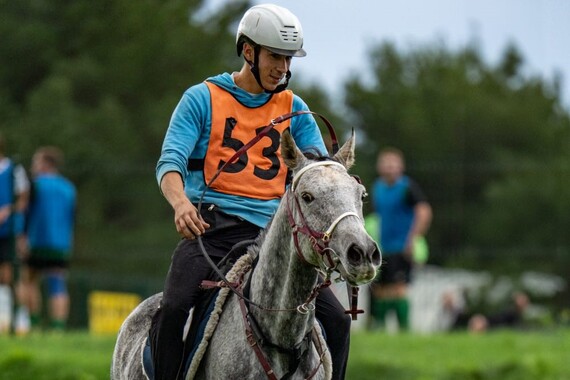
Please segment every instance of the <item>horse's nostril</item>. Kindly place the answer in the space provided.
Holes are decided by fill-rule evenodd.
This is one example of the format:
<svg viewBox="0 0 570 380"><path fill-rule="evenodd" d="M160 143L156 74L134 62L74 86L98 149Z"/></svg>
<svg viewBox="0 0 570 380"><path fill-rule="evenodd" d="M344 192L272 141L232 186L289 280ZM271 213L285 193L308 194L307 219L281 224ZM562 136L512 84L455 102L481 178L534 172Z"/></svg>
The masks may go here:
<svg viewBox="0 0 570 380"><path fill-rule="evenodd" d="M362 248L354 244L350 246L350 247L347 253L347 257L349 262L353 265L357 265L361 264L365 257L370 260L372 264L376 266L380 265L381 261L381 255L380 250L376 246L372 252L368 252L368 256Z"/></svg>
<svg viewBox="0 0 570 380"><path fill-rule="evenodd" d="M353 265L357 265L361 263L363 256L363 252L360 247L357 247L359 246L352 244L354 245L351 245L348 251L347 255L349 262Z"/></svg>
<svg viewBox="0 0 570 380"><path fill-rule="evenodd" d="M376 247L373 252L371 256L372 264L375 265L380 265L381 261L381 257L380 250Z"/></svg>

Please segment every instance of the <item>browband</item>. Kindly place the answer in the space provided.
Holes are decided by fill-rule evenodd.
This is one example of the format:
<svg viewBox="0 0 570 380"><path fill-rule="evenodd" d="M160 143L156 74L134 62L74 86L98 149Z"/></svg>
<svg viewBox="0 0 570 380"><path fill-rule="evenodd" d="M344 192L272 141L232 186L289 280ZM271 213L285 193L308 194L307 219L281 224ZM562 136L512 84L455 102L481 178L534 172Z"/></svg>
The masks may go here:
<svg viewBox="0 0 570 380"><path fill-rule="evenodd" d="M304 167L296 173L292 180L291 188L293 192L295 189L296 184L302 175L303 174L307 171L315 167L320 166L329 166L334 165L339 166L346 170L345 166L335 161L319 161L310 164Z"/></svg>

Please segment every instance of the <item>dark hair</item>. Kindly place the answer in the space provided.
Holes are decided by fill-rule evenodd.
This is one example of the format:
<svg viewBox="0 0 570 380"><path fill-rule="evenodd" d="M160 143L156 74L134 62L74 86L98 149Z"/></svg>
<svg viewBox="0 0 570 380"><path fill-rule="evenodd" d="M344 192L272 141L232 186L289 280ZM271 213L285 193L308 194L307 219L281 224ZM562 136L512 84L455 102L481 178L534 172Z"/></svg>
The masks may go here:
<svg viewBox="0 0 570 380"><path fill-rule="evenodd" d="M47 164L56 169L58 169L63 166L64 160L64 155L61 149L57 147L53 146L45 146L37 149L36 153L41 155L42 158Z"/></svg>
<svg viewBox="0 0 570 380"><path fill-rule="evenodd" d="M239 56L241 56L243 49L243 45L247 43L248 44L252 46L254 48L259 45L252 40L244 34L241 34L238 39L236 46L237 54Z"/></svg>
<svg viewBox="0 0 570 380"><path fill-rule="evenodd" d="M399 149L394 147L389 146L387 147L386 147L379 151L378 158L386 154L390 154L394 155L398 157L403 161L401 162L405 162L405 157L403 152Z"/></svg>

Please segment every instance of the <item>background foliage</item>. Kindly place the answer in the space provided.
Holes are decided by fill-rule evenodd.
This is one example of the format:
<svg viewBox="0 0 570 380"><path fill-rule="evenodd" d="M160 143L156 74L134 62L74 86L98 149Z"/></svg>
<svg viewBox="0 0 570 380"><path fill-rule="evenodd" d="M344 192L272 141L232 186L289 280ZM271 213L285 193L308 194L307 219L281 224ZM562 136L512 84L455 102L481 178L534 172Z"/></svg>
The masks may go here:
<svg viewBox="0 0 570 380"><path fill-rule="evenodd" d="M440 260L444 261L455 252L473 252L476 258L515 259L511 252L516 250L521 260L527 252L533 254L537 266L545 256L553 257L568 253L569 236L561 232L570 227L569 209L570 193L564 190L570 182L569 161L570 124L568 114L560 104L559 83L523 77L523 58L514 46L507 46L501 62L494 68L482 61L475 45L453 54L437 44L406 53L398 52L391 44L384 44L372 53L371 62L376 82L366 83L356 77L346 84L346 104L355 116L356 124L365 136L360 152L360 162L373 162L379 146L394 145L406 152L410 171L425 189L435 207L435 220L430 239ZM374 165L358 168L366 173L365 178L373 178Z"/></svg>
<svg viewBox="0 0 570 380"><path fill-rule="evenodd" d="M74 273L82 287L125 287L128 279L146 280L140 291L149 293L161 285L177 236L172 225L172 212L160 195L153 173L171 113L185 88L219 72L237 70L242 63L234 52L234 31L239 17L248 6L247 1L232 1L216 15L206 16L199 12L204 1L62 0L0 1L3 21L0 25L0 129L8 138L10 153L27 166L34 150L41 145L58 145L67 153L66 173L76 184L80 194ZM356 172L370 186L375 176L375 155L385 145L397 146L406 153L409 173L422 185L434 208L435 218L429 237L433 263L517 272L529 268L545 270L570 279L570 158L570 118L560 99L561 77L550 80L525 74L525 61L516 46L506 46L501 61L494 66L484 62L476 44L453 52L437 42L408 51L400 51L390 43L379 43L368 59L373 80L357 75L346 81L342 98L333 100L318 84L308 86L296 75L291 86L316 111L331 119L340 136L354 126L359 138Z"/></svg>

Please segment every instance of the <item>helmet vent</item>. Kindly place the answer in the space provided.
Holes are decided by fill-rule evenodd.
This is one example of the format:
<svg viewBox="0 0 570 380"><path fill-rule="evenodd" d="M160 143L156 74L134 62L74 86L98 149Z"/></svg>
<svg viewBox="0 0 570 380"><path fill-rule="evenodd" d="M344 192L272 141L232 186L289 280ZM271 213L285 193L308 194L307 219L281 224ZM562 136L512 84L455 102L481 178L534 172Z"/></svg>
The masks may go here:
<svg viewBox="0 0 570 380"><path fill-rule="evenodd" d="M281 36L284 41L290 41L295 42L297 41L299 37L299 33L295 27L293 26L284 26L284 28L288 28L292 29L290 30L281 29L280 32Z"/></svg>

